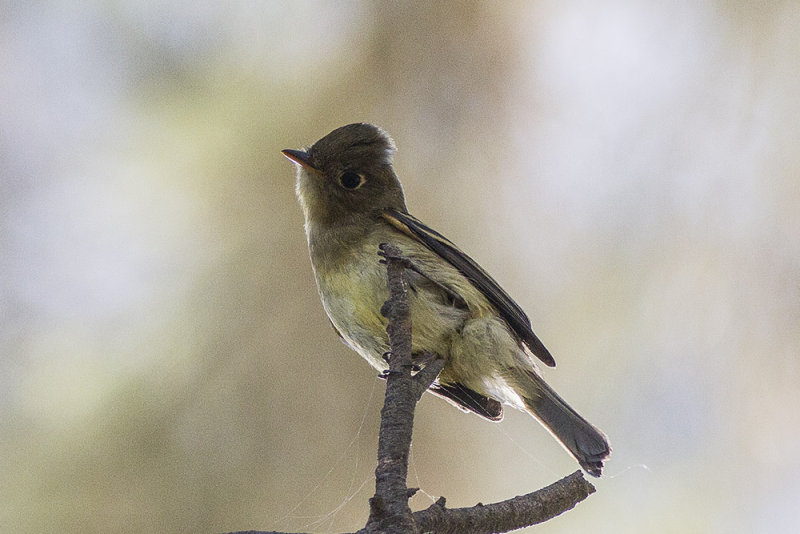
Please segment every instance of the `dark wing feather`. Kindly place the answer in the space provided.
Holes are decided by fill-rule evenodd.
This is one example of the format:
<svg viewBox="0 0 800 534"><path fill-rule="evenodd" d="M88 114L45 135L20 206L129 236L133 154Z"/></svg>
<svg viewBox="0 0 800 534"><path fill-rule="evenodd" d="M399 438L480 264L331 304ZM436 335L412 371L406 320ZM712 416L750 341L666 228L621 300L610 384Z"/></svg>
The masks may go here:
<svg viewBox="0 0 800 534"><path fill-rule="evenodd" d="M556 366L552 356L532 330L529 318L524 312L488 273L481 268L478 264L446 238L411 215L392 209L385 209L382 217L399 230L422 243L453 266L473 284L497 310L512 330L524 344L528 346L532 353L548 366Z"/></svg>
<svg viewBox="0 0 800 534"><path fill-rule="evenodd" d="M498 401L480 394L458 383L449 385L434 383L427 391L443 398L463 411L468 412L472 412L491 421L500 421L503 417L503 411L502 404Z"/></svg>

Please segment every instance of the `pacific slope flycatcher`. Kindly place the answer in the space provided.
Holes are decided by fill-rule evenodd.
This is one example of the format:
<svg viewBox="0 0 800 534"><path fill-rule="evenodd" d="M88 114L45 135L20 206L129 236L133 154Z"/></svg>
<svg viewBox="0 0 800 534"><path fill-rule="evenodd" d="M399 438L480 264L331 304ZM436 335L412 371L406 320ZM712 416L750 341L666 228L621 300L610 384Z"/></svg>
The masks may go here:
<svg viewBox="0 0 800 534"><path fill-rule="evenodd" d="M494 421L502 419L502 403L525 410L539 420L563 445L587 472L598 477L611 450L606 436L577 413L545 383L530 354L552 367L556 363L532 330L527 315L483 269L450 241L407 213L403 191L391 164L395 147L388 135L376 126L362 123L348 125L334 130L305 151L286 149L283 154L297 164L296 192L305 215L305 228L314 272L325 311L342 340L380 371L388 367L382 356L389 350L385 319L379 311L388 297L386 272L377 253L380 242L392 243L416 268L409 272L413 354L428 352L447 359L445 367L429 390L463 409Z"/></svg>

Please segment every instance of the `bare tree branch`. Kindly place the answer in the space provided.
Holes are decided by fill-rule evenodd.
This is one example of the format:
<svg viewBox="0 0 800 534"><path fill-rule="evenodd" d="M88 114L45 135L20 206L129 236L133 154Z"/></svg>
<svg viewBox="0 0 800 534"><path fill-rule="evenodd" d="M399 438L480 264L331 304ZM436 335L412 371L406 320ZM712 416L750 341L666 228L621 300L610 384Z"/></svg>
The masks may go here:
<svg viewBox="0 0 800 534"><path fill-rule="evenodd" d="M489 505L479 504L470 508L445 509L443 497L428 509L413 513L419 532L435 532L439 534L457 534L462 533L485 534L506 532L544 522L572 508L595 491L594 486L585 479L581 470L576 472L538 491Z"/></svg>
<svg viewBox="0 0 800 534"><path fill-rule="evenodd" d="M376 470L376 493L370 500L370 514L364 533L380 532L404 534L417 531L408 501L411 496L406 483L415 407L422 394L430 385L444 366L444 359L428 357L425 369L412 377L412 329L405 262L397 248L383 243L380 248L387 267L387 281L390 297L380 311L389 321L387 328L391 351L388 359L389 365L384 406L381 413L381 424L378 449L378 464Z"/></svg>
<svg viewBox="0 0 800 534"><path fill-rule="evenodd" d="M415 270L413 263L403 257L398 249L388 244L382 244L380 253L387 268L387 277L390 296L380 311L389 321L387 328L391 351L387 356L389 367L384 404L381 414L375 494L370 500L370 514L366 526L355 534L415 534L431 532L439 534L485 534L506 532L544 522L572 508L596 490L578 471L538 491L488 505L478 504L469 508L446 509L443 497L427 509L412 513L407 502L416 490L407 488L408 462L416 403L442 370L446 361L437 355L424 354L417 360L428 363L413 375L414 363L412 356L412 330L406 270ZM271 531L245 531L231 534L288 534Z"/></svg>

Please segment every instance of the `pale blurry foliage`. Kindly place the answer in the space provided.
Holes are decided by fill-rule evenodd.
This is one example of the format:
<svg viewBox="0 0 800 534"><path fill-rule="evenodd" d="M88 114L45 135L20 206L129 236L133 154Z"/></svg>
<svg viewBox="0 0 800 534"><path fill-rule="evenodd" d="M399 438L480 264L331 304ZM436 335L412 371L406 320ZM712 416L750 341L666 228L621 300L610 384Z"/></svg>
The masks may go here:
<svg viewBox="0 0 800 534"><path fill-rule="evenodd" d="M278 151L311 143L335 127L363 119L387 128L400 147L395 160L412 212L456 241L486 267L529 312L538 333L559 361L547 380L611 437L615 452L595 496L536 532L792 532L800 528L795 509L800 489L800 97L800 9L796 2L643 3L620 2L359 3L87 3L7 2L0 10L0 418L0 532L213 532L250 528L337 532L362 526L366 517L383 385L364 362L338 342L318 302L293 189L294 168ZM577 466L534 421L515 412L496 426L425 397L418 413L410 484L425 490L411 501L417 509L444 493L453 507L498 500L545 486Z"/></svg>

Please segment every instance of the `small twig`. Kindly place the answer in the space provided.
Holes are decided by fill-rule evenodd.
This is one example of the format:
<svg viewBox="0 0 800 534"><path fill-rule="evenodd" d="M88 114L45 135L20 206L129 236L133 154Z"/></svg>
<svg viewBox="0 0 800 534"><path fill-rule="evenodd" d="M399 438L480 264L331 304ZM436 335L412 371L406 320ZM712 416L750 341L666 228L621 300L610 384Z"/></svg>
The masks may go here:
<svg viewBox="0 0 800 534"><path fill-rule="evenodd" d="M445 366L446 362L443 358L425 352L422 359L428 362L414 376L414 392L415 402L418 402L431 385L436 379Z"/></svg>
<svg viewBox="0 0 800 534"><path fill-rule="evenodd" d="M593 485L584 478L581 470L576 472L540 490L500 502L487 505L480 504L469 508L445 509L443 497L425 510L413 513L418 528L423 532L435 532L439 534L488 534L506 532L544 522L570 509L596 491Z"/></svg>

